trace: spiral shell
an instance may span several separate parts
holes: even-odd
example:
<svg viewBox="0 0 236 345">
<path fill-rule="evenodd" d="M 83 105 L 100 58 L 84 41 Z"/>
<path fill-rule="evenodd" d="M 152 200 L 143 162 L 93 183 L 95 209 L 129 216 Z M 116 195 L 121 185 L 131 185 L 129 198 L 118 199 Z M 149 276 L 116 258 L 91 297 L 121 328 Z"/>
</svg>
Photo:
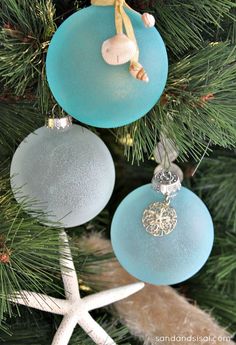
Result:
<svg viewBox="0 0 236 345">
<path fill-rule="evenodd" d="M 146 27 L 148 28 L 156 26 L 155 25 L 155 20 L 154 16 L 148 13 L 144 13 L 142 16 L 142 20 L 145 26 Z"/>
<path fill-rule="evenodd" d="M 136 62 L 132 62 L 129 69 L 130 72 L 133 77 L 144 82 L 149 82 L 149 79 L 147 74 L 143 67 L 140 63 Z"/>
</svg>

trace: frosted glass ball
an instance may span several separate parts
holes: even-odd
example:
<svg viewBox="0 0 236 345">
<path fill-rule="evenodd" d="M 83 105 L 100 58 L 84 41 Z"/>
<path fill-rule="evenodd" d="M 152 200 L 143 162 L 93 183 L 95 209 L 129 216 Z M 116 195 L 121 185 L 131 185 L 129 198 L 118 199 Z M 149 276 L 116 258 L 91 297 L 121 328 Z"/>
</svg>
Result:
<svg viewBox="0 0 236 345">
<path fill-rule="evenodd" d="M 111 236 L 112 244 L 116 257 L 124 268 L 133 276 L 142 281 L 158 285 L 170 285 L 180 283 L 191 277 L 200 270 L 208 258 L 213 245 L 214 233 L 212 220 L 208 210 L 199 197 L 183 186 L 171 202 L 171 206 L 176 210 L 177 216 L 177 224 L 174 230 L 168 235 L 161 237 L 155 237 L 147 232 L 142 223 L 142 216 L 145 209 L 151 204 L 158 201 L 163 201 L 163 195 L 153 190 L 150 183 L 141 187 L 130 193 L 120 204 L 113 218 L 111 229 Z"/>
<path fill-rule="evenodd" d="M 130 10 L 125 10 L 131 19 L 135 32 L 140 52 L 140 62 L 149 75 L 150 83 L 145 83 L 133 78 L 129 72 L 129 63 L 118 66 L 107 65 L 102 56 L 101 49 L 104 41 L 115 35 L 114 6 L 91 6 L 75 13 L 62 23 L 52 38 L 47 55 L 46 70 L 49 86 L 56 100 L 67 113 L 82 122 L 96 127 L 111 128 L 126 125 L 142 117 L 156 104 L 162 93 L 166 83 L 168 68 L 168 62 L 166 50 L 164 43 L 156 28 L 145 28 L 140 15 Z"/>
<path fill-rule="evenodd" d="M 61 226 L 66 227 L 72 227 L 80 225 L 94 218 L 106 205 L 112 193 L 115 180 L 115 173 L 114 164 L 110 153 L 103 141 L 96 135 L 87 129 L 77 125 L 72 125 L 71 127 L 63 130 L 51 129 L 44 127 L 39 128 L 24 139 L 17 149 L 12 160 L 10 173 L 12 178 L 11 183 L 12 189 L 16 199 L 19 203 L 25 195 L 26 196 L 37 201 L 41 209 L 49 213 L 48 220 L 61 222 Z M 26 209 L 30 212 L 30 207 Z"/>
</svg>

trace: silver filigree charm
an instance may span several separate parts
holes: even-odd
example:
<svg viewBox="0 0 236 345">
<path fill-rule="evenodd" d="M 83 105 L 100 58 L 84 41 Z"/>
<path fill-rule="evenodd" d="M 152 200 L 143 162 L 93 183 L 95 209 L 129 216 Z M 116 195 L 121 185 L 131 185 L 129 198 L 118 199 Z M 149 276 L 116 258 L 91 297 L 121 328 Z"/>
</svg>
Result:
<svg viewBox="0 0 236 345">
<path fill-rule="evenodd" d="M 142 219 L 143 226 L 144 226 L 147 232 L 154 236 L 162 236 L 170 234 L 174 229 L 176 227 L 177 221 L 177 216 L 176 212 L 174 208 L 170 207 L 168 202 L 156 202 L 152 204 L 144 211 Z"/>
<path fill-rule="evenodd" d="M 177 222 L 177 214 L 175 209 L 170 206 L 170 199 L 175 196 L 176 192 L 181 188 L 181 184 L 179 179 L 177 175 L 169 171 L 161 171 L 154 175 L 152 181 L 152 185 L 155 191 L 160 192 L 165 196 L 165 200 L 162 202 L 156 202 L 151 204 L 144 210 L 142 219 L 142 223 L 147 232 L 154 236 L 162 237 L 171 233 L 175 229 Z"/>
</svg>

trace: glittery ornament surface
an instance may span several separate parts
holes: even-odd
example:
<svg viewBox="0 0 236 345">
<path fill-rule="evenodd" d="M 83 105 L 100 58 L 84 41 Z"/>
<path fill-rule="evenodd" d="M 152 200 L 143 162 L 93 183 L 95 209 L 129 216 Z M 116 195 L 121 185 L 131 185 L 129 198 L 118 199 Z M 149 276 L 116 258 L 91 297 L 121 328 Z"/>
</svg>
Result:
<svg viewBox="0 0 236 345">
<path fill-rule="evenodd" d="M 177 215 L 175 209 L 163 202 L 157 202 L 150 205 L 149 205 L 147 209 L 144 211 L 142 219 L 143 226 L 144 226 L 147 232 L 154 236 L 162 236 L 170 234 L 174 229 L 177 223 Z"/>
<path fill-rule="evenodd" d="M 114 187 L 115 175 L 114 164 L 110 153 L 105 145 L 99 137 L 83 127 L 76 125 L 72 125 L 72 127 L 63 130 L 51 129 L 44 127 L 40 128 L 26 138 L 19 146 L 14 155 L 11 166 L 12 186 L 16 200 L 20 201 L 23 196 L 27 196 L 39 202 L 40 208 L 49 213 L 48 219 L 61 222 L 63 227 L 71 227 L 83 224 L 97 215 L 106 205 L 110 197 Z M 21 186 L 20 192 L 15 191 Z"/>
<path fill-rule="evenodd" d="M 111 236 L 112 244 L 115 254 L 123 267 L 132 275 L 141 280 L 152 284 L 161 285 L 170 285 L 179 283 L 193 276 L 204 264 L 209 256 L 212 248 L 214 235 L 212 220 L 208 210 L 204 204 L 198 196 L 186 188 L 182 187 L 175 197 L 171 201 L 171 206 L 175 209 L 178 219 L 175 229 L 167 236 L 158 237 L 152 236 L 146 231 L 142 222 L 143 212 L 150 204 L 163 201 L 163 195 L 153 190 L 151 183 L 136 189 L 127 196 L 120 204 L 114 215 L 111 228 Z"/>
</svg>

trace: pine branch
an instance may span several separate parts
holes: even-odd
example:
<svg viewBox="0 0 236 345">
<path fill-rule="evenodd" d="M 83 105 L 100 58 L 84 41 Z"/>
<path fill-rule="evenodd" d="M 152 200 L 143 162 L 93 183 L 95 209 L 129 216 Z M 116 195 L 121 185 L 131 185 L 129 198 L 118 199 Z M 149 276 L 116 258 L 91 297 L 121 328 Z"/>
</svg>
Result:
<svg viewBox="0 0 236 345">
<path fill-rule="evenodd" d="M 227 327 L 231 332 L 235 332 L 236 322 L 236 257 L 235 253 L 236 237 L 235 233 L 225 232 L 222 234 L 222 227 L 225 227 L 225 224 L 215 223 L 215 232 L 221 234 L 216 236 L 213 252 L 202 270 L 190 281 L 190 285 L 188 288 L 188 297 L 195 299 L 200 306 L 212 312 L 221 325 Z"/>
<path fill-rule="evenodd" d="M 128 0 L 127 2 L 131 7 L 140 12 L 149 12 L 155 15 L 158 29 L 160 32 L 168 48 L 171 53 L 178 56 L 190 49 L 196 49 L 202 47 L 204 42 L 207 31 L 207 37 L 214 38 L 216 30 L 221 28 L 221 22 L 226 19 L 234 23 L 235 19 L 231 12 L 236 6 L 234 1 L 210 0 L 192 1 L 168 0 Z M 67 12 L 71 13 L 76 8 L 82 8 L 90 5 L 90 0 L 69 0 L 65 1 L 59 0 L 54 0 L 59 13 Z"/>
<path fill-rule="evenodd" d="M 197 189 L 203 193 L 209 207 L 214 215 L 214 220 L 223 222 L 230 228 L 234 231 L 236 231 L 236 197 L 235 199 L 236 191 L 236 157 L 225 157 L 221 156 L 216 159 L 208 159 L 204 160 L 203 164 L 199 173 L 200 175 L 197 181 Z"/>
<path fill-rule="evenodd" d="M 230 17 L 228 17 L 226 16 L 223 20 L 221 27 L 218 28 L 215 35 L 215 40 L 218 41 L 230 41 L 232 45 L 235 45 L 235 40 L 236 18 L 236 8 L 234 7 L 233 7 L 230 12 Z"/>
<path fill-rule="evenodd" d="M 62 19 L 64 19 L 71 15 L 75 11 L 85 7 L 90 6 L 91 2 L 90 0 L 53 0 L 53 2 L 55 5 L 57 12 L 57 18 Z"/>
<path fill-rule="evenodd" d="M 103 282 L 97 281 L 99 280 L 94 280 L 94 275 L 96 278 L 98 274 L 103 272 L 104 266 L 104 262 L 108 262 L 114 260 L 114 254 L 112 253 L 104 254 L 103 251 L 93 251 L 88 247 L 84 247 L 85 242 L 83 240 L 81 246 L 80 240 L 77 236 L 73 239 L 73 243 L 76 245 L 77 242 L 77 249 L 73 249 L 73 256 L 75 260 L 75 267 L 79 278 L 81 291 L 85 291 L 86 293 L 90 293 L 93 291 L 100 291 L 103 286 Z"/>
<path fill-rule="evenodd" d="M 7 320 L 10 330 L 8 333 L 4 332 L 0 332 L 0 338 L 1 344 L 8 345 L 24 344 L 25 345 L 40 345 L 43 338 L 44 345 L 49 344 L 53 334 L 53 325 L 50 324 L 50 318 L 45 318 L 44 314 L 33 310 L 27 310 L 20 307 L 20 311 L 21 317 L 15 317 L 15 315 Z"/>
<path fill-rule="evenodd" d="M 169 77 L 164 94 L 160 101 L 148 115 L 128 126 L 116 129 L 116 134 L 119 141 L 124 142 L 124 147 L 125 155 L 133 161 L 139 161 L 144 160 L 144 155 L 151 156 L 158 137 L 158 133 L 162 132 L 167 137 L 171 139 L 180 152 L 180 159 L 186 159 L 191 156 L 198 161 L 201 156 L 209 139 L 213 145 L 218 145 L 225 148 L 230 148 L 234 147 L 236 140 L 235 116 L 236 106 L 235 98 L 236 90 L 236 50 L 227 43 L 218 43 L 216 44 L 210 44 L 199 51 L 183 59 L 170 67 Z M 125 142 L 125 138 L 129 138 L 129 142 Z"/>
<path fill-rule="evenodd" d="M 130 345 L 127 341 L 130 337 L 128 330 L 125 326 L 123 326 L 113 319 L 107 314 L 105 314 L 102 318 L 98 318 L 97 322 L 101 325 L 117 344 L 124 345 Z M 83 330 L 78 328 L 74 335 L 72 337 L 71 341 L 71 345 L 93 345 L 94 343 L 83 331 Z"/>
<path fill-rule="evenodd" d="M 4 318 L 2 321 L 1 319 L 0 326 L 0 340 L 2 340 L 1 338 L 1 334 L 3 334 L 9 336 L 11 335 L 11 333 L 7 324 L 6 325 L 6 321 Z"/>
<path fill-rule="evenodd" d="M 15 202 L 11 193 L 8 179 L 2 173 L 0 179 L 0 188 L 1 192 L 0 197 L 0 262 L 0 320 L 2 320 L 5 312 L 11 315 L 11 305 L 6 298 L 16 290 L 29 290 L 41 292 L 45 292 L 49 287 L 55 291 L 60 291 L 58 284 L 54 282 L 55 277 L 60 277 L 59 256 L 59 242 L 58 230 L 54 227 L 48 227 L 40 225 L 36 218 L 26 215 L 23 210 L 25 205 L 20 205 Z M 38 219 L 45 220 L 45 215 L 40 212 L 35 211 Z"/>
<path fill-rule="evenodd" d="M 55 10 L 51 0 L 38 0 L 34 1 L 26 0 L 3 0 L 0 6 L 0 20 L 3 25 L 0 32 L 0 38 L 1 42 L 0 51 L 0 73 L 2 81 L 5 85 L 5 89 L 9 89 L 17 95 L 23 95 L 28 90 L 34 91 L 40 89 L 39 95 L 44 94 L 49 92 L 46 85 L 44 69 L 45 59 L 45 55 L 51 37 L 55 30 L 54 15 Z"/>
<path fill-rule="evenodd" d="M 226 327 L 230 332 L 234 333 L 236 325 L 236 303 L 235 298 L 219 292 L 214 290 L 215 289 L 210 289 L 205 286 L 198 286 L 191 292 L 191 296 L 196 299 L 198 304 L 203 308 L 211 312 L 221 325 Z"/>
<path fill-rule="evenodd" d="M 236 21 L 231 12 L 236 6 L 235 1 L 221 0 L 202 0 L 198 1 L 192 0 L 164 0 L 154 1 L 149 1 L 150 5 L 150 11 L 153 12 L 156 18 L 157 26 L 171 54 L 178 56 L 182 55 L 191 49 L 197 49 L 202 48 L 207 37 L 210 39 L 214 39 L 215 33 L 216 30 L 221 28 L 222 20 L 226 18 L 232 21 Z"/>
<path fill-rule="evenodd" d="M 46 318 L 44 313 L 33 310 L 29 311 L 21 307 L 20 309 L 21 317 L 16 318 L 14 317 L 8 320 L 8 323 L 10 327 L 11 335 L 4 332 L 0 332 L 0 338 L 1 344 L 8 345 L 24 344 L 25 345 L 50 345 L 54 334 L 60 322 L 60 317 L 54 317 L 48 314 Z M 126 327 L 120 325 L 118 322 L 111 318 L 111 315 L 104 313 L 103 317 L 97 317 L 97 321 L 119 345 L 128 345 L 127 340 L 129 337 L 128 331 Z M 83 331 L 80 327 L 76 327 L 75 331 L 70 341 L 70 345 L 94 345 L 93 341 Z"/>
<path fill-rule="evenodd" d="M 236 256 L 235 252 L 236 240 L 236 235 L 233 233 L 227 233 L 217 237 L 215 241 L 215 248 L 214 253 L 208 261 L 206 269 L 206 273 L 209 277 L 209 281 L 214 282 L 214 286 L 224 294 L 236 297 Z"/>
<path fill-rule="evenodd" d="M 11 155 L 18 144 L 30 133 L 42 125 L 44 120 L 38 109 L 30 105 L 28 101 L 18 101 L 13 98 L 6 96 L 4 100 L 0 102 L 0 145 L 1 161 L 6 156 Z"/>
</svg>

